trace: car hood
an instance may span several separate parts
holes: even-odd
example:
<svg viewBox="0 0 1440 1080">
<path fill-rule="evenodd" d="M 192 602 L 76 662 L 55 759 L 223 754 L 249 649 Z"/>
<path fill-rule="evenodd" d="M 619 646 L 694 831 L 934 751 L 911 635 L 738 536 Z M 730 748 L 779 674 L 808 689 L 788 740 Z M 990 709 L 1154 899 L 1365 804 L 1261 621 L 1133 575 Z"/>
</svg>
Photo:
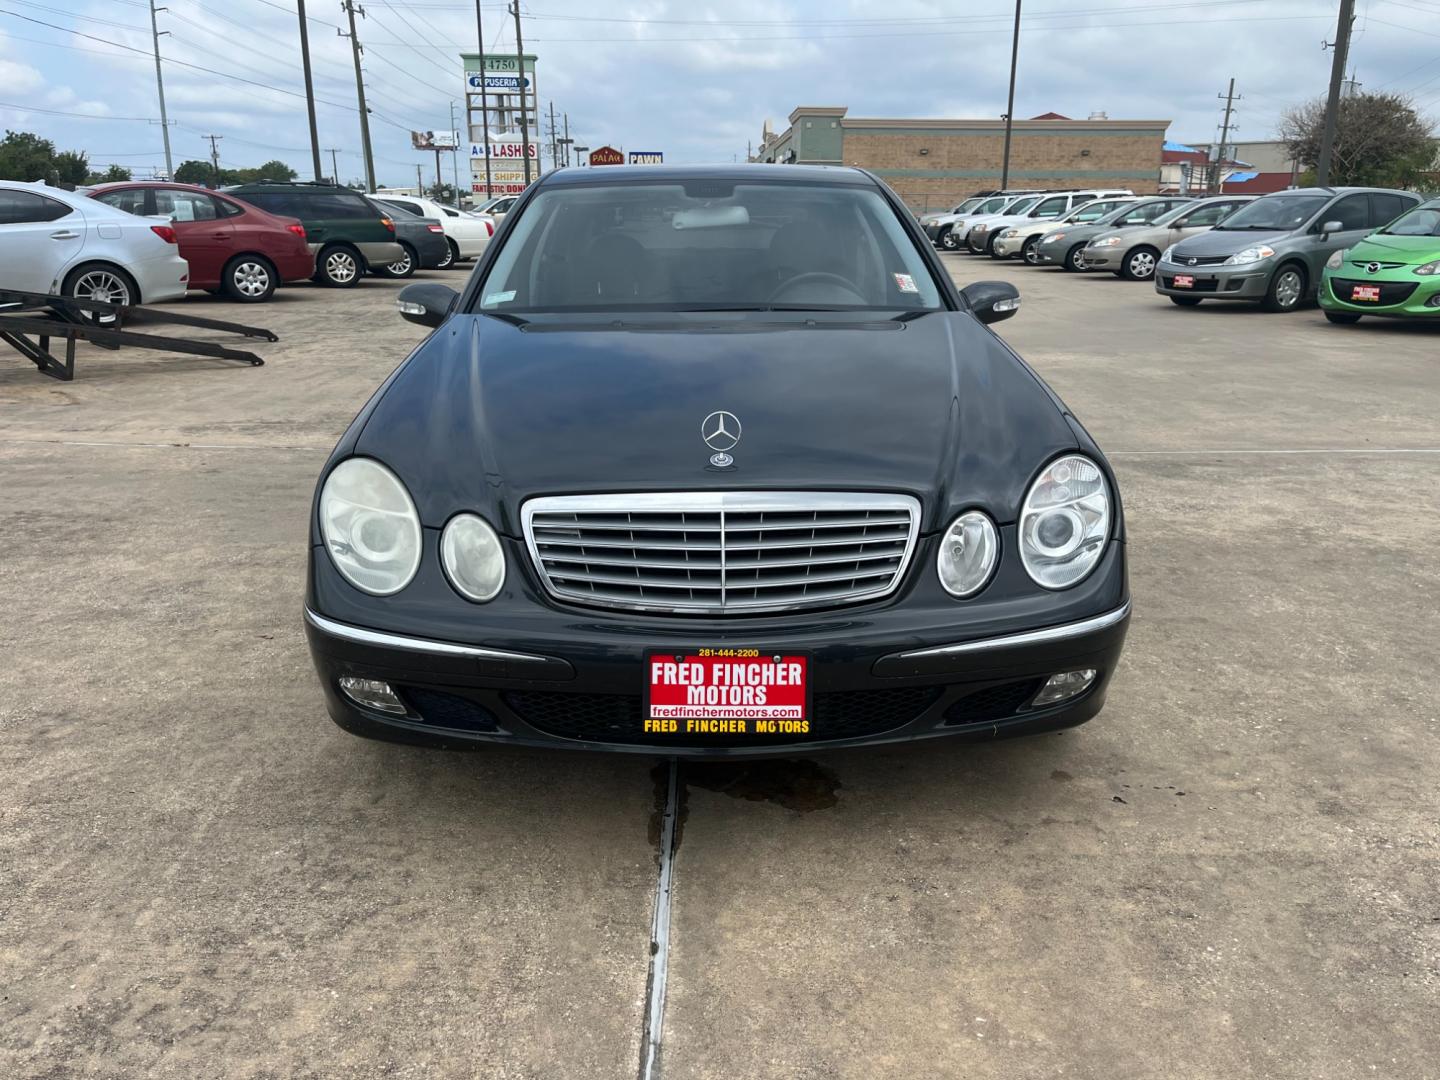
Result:
<svg viewBox="0 0 1440 1080">
<path fill-rule="evenodd" d="M 1272 243 L 1278 239 L 1288 238 L 1292 234 L 1292 230 L 1234 230 L 1213 229 L 1181 241 L 1175 247 L 1175 256 L 1203 256 L 1230 255 L 1261 243 Z"/>
<path fill-rule="evenodd" d="M 1401 236 L 1374 234 L 1361 241 L 1351 248 L 1345 257 L 1349 260 L 1360 261 L 1400 262 L 1418 265 L 1440 259 L 1440 237 L 1428 236 Z"/>
<path fill-rule="evenodd" d="M 982 506 L 1003 523 L 1014 520 L 1029 480 L 1047 458 L 1077 445 L 1076 436 L 1053 393 L 1002 342 L 966 312 L 936 312 L 907 321 L 854 321 L 857 316 L 675 315 L 649 326 L 545 317 L 523 327 L 489 315 L 455 315 L 433 333 L 387 385 L 360 433 L 354 452 L 386 462 L 407 484 L 426 527 L 439 527 L 460 509 L 484 512 L 508 535 L 519 535 L 519 507 L 528 497 L 548 494 L 749 489 L 883 491 L 913 494 L 924 505 L 923 529 L 932 531 L 963 507 Z M 702 420 L 718 409 L 735 414 L 742 428 L 732 468 L 716 468 L 701 434 Z"/>
</svg>

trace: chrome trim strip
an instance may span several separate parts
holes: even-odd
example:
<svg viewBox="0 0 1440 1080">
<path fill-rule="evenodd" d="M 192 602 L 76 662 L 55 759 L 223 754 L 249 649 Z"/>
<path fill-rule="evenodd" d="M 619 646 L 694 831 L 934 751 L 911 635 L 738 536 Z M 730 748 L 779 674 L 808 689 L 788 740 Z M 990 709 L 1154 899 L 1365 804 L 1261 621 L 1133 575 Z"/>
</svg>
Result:
<svg viewBox="0 0 1440 1080">
<path fill-rule="evenodd" d="M 337 622 L 319 615 L 307 607 L 305 611 L 306 621 L 320 630 L 333 636 L 356 643 L 445 656 L 470 658 L 490 661 L 550 663 L 549 658 L 533 655 L 509 652 L 482 647 L 462 645 L 376 631 Z"/>
<path fill-rule="evenodd" d="M 867 492 L 751 491 L 614 493 L 539 497 L 527 500 L 521 507 L 523 535 L 537 575 L 549 595 L 562 602 L 607 609 L 666 614 L 748 614 L 827 609 L 886 598 L 899 589 L 917 548 L 922 508 L 919 500 L 907 494 Z M 875 538 L 877 542 L 905 541 L 905 549 L 893 577 L 881 587 L 861 590 L 845 595 L 776 602 L 746 602 L 727 606 L 722 573 L 721 604 L 628 603 L 619 599 L 568 591 L 553 584 L 538 545 L 547 541 L 535 536 L 534 516 L 544 512 L 706 512 L 721 515 L 718 529 L 703 530 L 718 534 L 723 571 L 725 513 L 808 511 L 821 510 L 905 511 L 909 516 L 907 535 Z"/>
<path fill-rule="evenodd" d="M 898 655 L 898 659 L 907 661 L 926 658 L 963 655 L 991 650 L 1061 641 L 1109 628 L 1123 621 L 1131 613 L 1131 602 L 1127 600 L 1121 607 L 1092 618 L 1049 628 L 906 652 Z"/>
</svg>

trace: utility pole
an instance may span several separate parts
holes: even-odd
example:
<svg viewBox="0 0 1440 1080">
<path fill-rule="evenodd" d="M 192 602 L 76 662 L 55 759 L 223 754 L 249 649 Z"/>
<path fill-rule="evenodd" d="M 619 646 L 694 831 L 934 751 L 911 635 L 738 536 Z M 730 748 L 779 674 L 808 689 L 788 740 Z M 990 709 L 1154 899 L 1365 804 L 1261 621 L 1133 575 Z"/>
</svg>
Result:
<svg viewBox="0 0 1440 1080">
<path fill-rule="evenodd" d="M 417 197 L 424 197 L 424 192 L 422 176 L 422 166 L 418 162 L 416 166 L 417 172 Z"/>
<path fill-rule="evenodd" d="M 453 196 L 457 210 L 461 206 L 458 182 L 458 159 L 459 143 L 452 150 L 452 180 Z M 451 101 L 450 105 L 451 127 L 454 131 L 456 122 L 456 102 Z M 465 142 L 468 144 L 469 136 L 467 131 Z"/>
<path fill-rule="evenodd" d="M 358 40 L 355 22 L 356 8 L 354 0 L 342 0 L 342 7 L 348 16 L 349 34 L 337 28 L 337 36 L 347 36 L 351 39 L 359 110 L 363 157 L 365 166 L 367 191 L 373 194 L 376 188 L 375 174 L 368 122 L 368 111 L 365 99 L 361 60 L 363 50 Z M 359 14 L 364 18 L 364 10 L 360 7 Z"/>
<path fill-rule="evenodd" d="M 1231 77 L 1226 95 L 1217 95 L 1217 99 L 1223 96 L 1226 103 L 1219 148 L 1215 164 L 1215 169 L 1208 187 L 1209 193 L 1218 194 L 1223 186 L 1223 167 L 1231 125 L 1233 102 L 1238 98 L 1234 91 L 1236 81 Z"/>
<path fill-rule="evenodd" d="M 549 102 L 550 120 L 550 136 L 552 156 L 552 169 L 558 169 L 560 166 L 558 151 L 558 134 L 553 99 Z"/>
<path fill-rule="evenodd" d="M 1316 179 L 1317 185 L 1323 187 L 1329 185 L 1329 176 L 1337 127 L 1341 92 L 1354 18 L 1354 0 L 1340 0 L 1339 11 L 1331 77 Z"/>
<path fill-rule="evenodd" d="M 490 149 L 489 143 L 487 71 L 485 53 L 485 45 L 481 7 L 481 0 L 476 0 L 476 10 L 481 88 L 481 103 L 483 148 L 485 171 L 485 198 L 490 198 L 493 194 L 492 187 Z"/>
<path fill-rule="evenodd" d="M 305 0 L 297 0 L 299 23 L 299 31 L 312 156 L 315 180 L 319 183 L 323 178 L 323 170 L 319 148 L 312 74 L 308 40 L 308 33 Z"/>
<path fill-rule="evenodd" d="M 211 159 L 216 189 L 221 186 L 221 180 L 218 149 L 216 144 L 218 140 L 223 139 L 223 136 L 212 134 L 202 136 L 211 142 Z"/>
<path fill-rule="evenodd" d="M 326 148 L 326 152 L 330 153 L 332 157 L 332 182 L 339 187 L 338 164 L 337 155 L 340 148 Z"/>
<path fill-rule="evenodd" d="M 1018 48 L 1022 0 L 1016 0 L 1007 110 L 1005 116 L 1005 128 L 1001 184 L 1001 190 L 1007 189 L 1011 148 L 1015 88 L 1018 54 Z"/>
<path fill-rule="evenodd" d="M 562 140 L 562 145 L 564 149 L 564 162 L 567 167 L 571 164 L 571 149 L 572 141 L 569 135 L 568 128 L 568 113 L 563 113 L 563 126 L 564 136 Z"/>
<path fill-rule="evenodd" d="M 518 100 L 520 108 L 519 119 L 522 136 L 522 150 L 524 157 L 524 168 L 525 184 L 527 188 L 531 181 L 530 150 L 530 142 L 527 118 L 524 57 L 519 0 L 513 0 L 511 10 L 514 16 L 517 42 L 516 56 L 517 60 L 517 74 L 519 90 Z"/>
<path fill-rule="evenodd" d="M 167 177 L 173 180 L 174 175 L 169 134 L 168 129 L 169 125 L 164 95 L 162 69 L 158 43 L 158 39 L 161 34 L 158 30 L 157 11 L 167 11 L 167 8 L 156 8 L 154 0 L 149 0 L 150 17 L 152 25 L 152 39 L 155 64 Z"/>
</svg>

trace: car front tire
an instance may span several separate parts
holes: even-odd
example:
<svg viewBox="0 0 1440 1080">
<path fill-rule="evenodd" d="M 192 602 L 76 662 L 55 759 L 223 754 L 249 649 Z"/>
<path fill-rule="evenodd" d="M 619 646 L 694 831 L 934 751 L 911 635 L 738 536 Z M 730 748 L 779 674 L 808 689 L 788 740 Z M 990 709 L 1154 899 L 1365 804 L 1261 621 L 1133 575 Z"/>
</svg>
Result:
<svg viewBox="0 0 1440 1080">
<path fill-rule="evenodd" d="M 242 255 L 234 258 L 227 264 L 222 274 L 222 293 L 231 300 L 243 303 L 255 303 L 267 301 L 273 296 L 277 282 L 276 270 L 269 261 L 259 256 Z"/>
<path fill-rule="evenodd" d="M 1307 276 L 1304 269 L 1296 263 L 1286 263 L 1277 268 L 1270 281 L 1262 305 L 1267 312 L 1278 313 L 1287 313 L 1298 309 L 1302 304 L 1306 296 Z"/>
<path fill-rule="evenodd" d="M 1038 251 L 1039 237 L 1031 237 L 1025 243 L 1021 251 L 1021 257 L 1025 264 L 1031 266 L 1035 266 L 1040 264 L 1040 259 Z"/>
<path fill-rule="evenodd" d="M 1126 253 L 1119 275 L 1127 280 L 1136 281 L 1148 281 L 1154 278 L 1159 253 L 1153 248 L 1146 246 L 1140 246 Z"/>
<path fill-rule="evenodd" d="M 349 245 L 337 244 L 322 249 L 317 260 L 315 280 L 321 284 L 335 288 L 352 288 L 359 284 L 364 271 L 364 262 L 358 251 Z"/>
<path fill-rule="evenodd" d="M 446 240 L 447 251 L 444 259 L 437 268 L 442 270 L 455 268 L 460 256 L 458 246 L 455 242 L 447 237 Z"/>
<path fill-rule="evenodd" d="M 941 232 L 938 238 L 938 243 L 941 248 L 947 251 L 953 251 L 957 249 L 959 245 L 959 240 L 955 235 L 951 227 L 945 227 Z"/>
<path fill-rule="evenodd" d="M 1066 253 L 1062 263 L 1063 269 L 1069 272 L 1084 272 L 1088 269 L 1083 258 L 1084 243 L 1073 245 Z"/>
</svg>

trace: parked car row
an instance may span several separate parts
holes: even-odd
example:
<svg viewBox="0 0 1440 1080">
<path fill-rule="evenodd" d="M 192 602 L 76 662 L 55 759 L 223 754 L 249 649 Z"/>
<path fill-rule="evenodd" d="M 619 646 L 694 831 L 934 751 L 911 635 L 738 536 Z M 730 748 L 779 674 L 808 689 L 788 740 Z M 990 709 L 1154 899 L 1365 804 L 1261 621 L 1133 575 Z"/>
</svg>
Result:
<svg viewBox="0 0 1440 1080">
<path fill-rule="evenodd" d="M 1366 314 L 1440 317 L 1440 198 L 1425 203 L 1418 194 L 1387 188 L 1323 188 L 1291 189 L 1264 196 L 1100 196 L 1057 219 L 1038 215 L 1045 197 L 1024 197 L 1000 213 L 978 218 L 973 211 L 949 225 L 966 250 L 999 259 L 1021 257 L 1028 265 L 1057 266 L 1070 272 L 1108 271 L 1128 280 L 1154 281 L 1155 290 L 1182 306 L 1195 306 L 1207 298 L 1258 302 L 1268 311 L 1287 312 L 1316 299 L 1331 322 L 1353 324 Z M 928 230 L 941 247 L 938 233 Z"/>
<path fill-rule="evenodd" d="M 129 305 L 177 299 L 193 288 L 247 303 L 267 301 L 281 283 L 310 280 L 333 287 L 353 287 L 366 273 L 407 278 L 418 268 L 448 268 L 482 253 L 494 229 L 493 219 L 460 214 L 426 200 L 408 200 L 392 205 L 348 189 L 318 184 L 258 182 L 218 191 L 167 182 L 119 182 L 71 192 L 41 184 L 0 181 L 0 287 Z"/>
<path fill-rule="evenodd" d="M 929 220 L 922 219 L 922 226 L 931 240 L 944 250 L 956 250 L 965 244 L 975 253 L 988 252 L 995 236 L 989 232 L 991 225 L 1003 221 L 1007 225 L 1020 220 L 1052 220 L 1060 218 L 1073 209 L 1100 198 L 1134 195 L 1129 189 L 1048 189 L 1043 191 L 1001 192 L 976 200 L 970 200 L 956 208 L 956 212 Z"/>
</svg>

